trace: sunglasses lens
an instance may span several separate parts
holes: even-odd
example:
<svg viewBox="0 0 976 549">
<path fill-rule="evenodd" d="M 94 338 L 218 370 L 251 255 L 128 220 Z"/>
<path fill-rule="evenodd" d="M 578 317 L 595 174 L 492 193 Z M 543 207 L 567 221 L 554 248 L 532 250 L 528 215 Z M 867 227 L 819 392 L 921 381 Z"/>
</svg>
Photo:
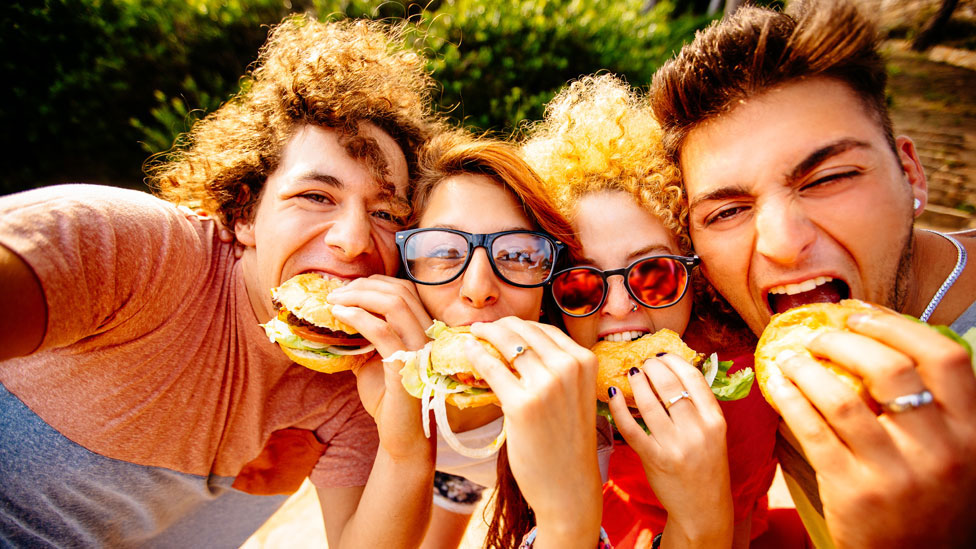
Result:
<svg viewBox="0 0 976 549">
<path fill-rule="evenodd" d="M 446 231 L 423 231 L 411 235 L 404 244 L 404 263 L 411 276 L 419 281 L 432 284 L 436 284 L 446 282 L 459 273 L 464 267 L 467 259 L 468 249 L 468 244 L 465 238 L 461 235 Z"/>
<path fill-rule="evenodd" d="M 563 271 L 552 282 L 552 294 L 557 305 L 568 314 L 576 316 L 584 316 L 595 312 L 603 300 L 605 288 L 602 277 L 597 273 L 589 269 L 580 268 Z"/>
<path fill-rule="evenodd" d="M 493 242 L 491 251 L 492 261 L 501 276 L 511 283 L 528 286 L 536 286 L 544 284 L 551 274 L 554 266 L 556 250 L 552 242 L 543 237 L 528 233 L 509 233 L 498 237 Z"/>
<path fill-rule="evenodd" d="M 682 296 L 688 283 L 688 274 L 683 264 L 674 259 L 665 257 L 652 257 L 636 263 L 630 271 L 628 277 L 628 283 L 635 296 L 643 305 L 651 307 L 663 307 L 671 305 L 678 301 Z"/>
</svg>

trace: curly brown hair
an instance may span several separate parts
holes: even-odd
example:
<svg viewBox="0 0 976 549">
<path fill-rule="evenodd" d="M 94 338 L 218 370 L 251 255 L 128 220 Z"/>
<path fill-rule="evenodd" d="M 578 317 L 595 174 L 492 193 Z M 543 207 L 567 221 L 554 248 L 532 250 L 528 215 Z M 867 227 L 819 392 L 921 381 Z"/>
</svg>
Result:
<svg viewBox="0 0 976 549">
<path fill-rule="evenodd" d="M 240 92 L 178 139 L 174 148 L 147 161 L 147 182 L 165 199 L 203 209 L 218 217 L 229 228 L 239 220 L 250 220 L 266 179 L 277 168 L 283 148 L 298 127 L 309 124 L 338 129 L 343 135 L 342 141 L 351 156 L 364 160 L 376 174 L 385 192 L 394 195 L 393 184 L 386 180 L 388 170 L 367 139 L 357 136 L 360 122 L 370 122 L 386 132 L 397 142 L 407 159 L 411 177 L 416 171 L 416 149 L 440 129 L 440 123 L 431 115 L 429 101 L 433 82 L 425 68 L 424 59 L 409 49 L 404 40 L 405 27 L 362 20 L 319 22 L 307 16 L 292 16 L 273 28 L 252 69 L 243 79 Z"/>
<path fill-rule="evenodd" d="M 621 191 L 631 195 L 636 203 L 656 216 L 676 238 L 682 253 L 687 253 L 692 249 L 687 229 L 688 213 L 678 168 L 667 160 L 662 144 L 662 133 L 646 100 L 619 77 L 608 73 L 584 77 L 565 88 L 548 104 L 544 119 L 529 128 L 522 148 L 525 158 L 541 176 L 548 191 L 564 214 L 572 220 L 576 205 L 581 197 L 594 192 Z"/>
</svg>

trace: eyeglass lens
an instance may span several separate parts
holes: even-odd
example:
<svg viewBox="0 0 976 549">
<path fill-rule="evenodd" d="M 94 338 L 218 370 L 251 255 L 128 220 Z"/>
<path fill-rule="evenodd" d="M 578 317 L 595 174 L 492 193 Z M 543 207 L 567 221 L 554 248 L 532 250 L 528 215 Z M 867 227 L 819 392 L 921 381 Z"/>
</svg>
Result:
<svg viewBox="0 0 976 549">
<path fill-rule="evenodd" d="M 626 282 L 635 298 L 642 304 L 649 307 L 665 307 L 673 304 L 681 298 L 688 282 L 688 274 L 685 266 L 676 259 L 665 257 L 652 257 L 635 263 L 628 272 Z M 553 280 L 552 293 L 559 307 L 569 314 L 583 316 L 593 313 L 602 305 L 607 287 L 603 273 L 595 269 L 587 268 L 577 268 L 562 272 Z"/>
<path fill-rule="evenodd" d="M 447 231 L 422 231 L 411 235 L 404 244 L 406 268 L 416 280 L 435 284 L 449 281 L 465 269 L 468 258 L 468 241 L 463 235 Z M 547 280 L 552 270 L 555 251 L 553 244 L 541 236 L 527 233 L 510 233 L 496 237 L 491 244 L 489 258 L 500 276 L 508 282 L 523 285 L 540 285 Z"/>
</svg>

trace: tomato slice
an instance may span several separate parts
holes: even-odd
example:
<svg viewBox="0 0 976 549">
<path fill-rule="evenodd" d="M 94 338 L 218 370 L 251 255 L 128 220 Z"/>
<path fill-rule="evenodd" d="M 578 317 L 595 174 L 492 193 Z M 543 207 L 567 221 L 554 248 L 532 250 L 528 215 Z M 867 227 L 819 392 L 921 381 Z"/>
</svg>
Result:
<svg viewBox="0 0 976 549">
<path fill-rule="evenodd" d="M 316 332 L 304 327 L 289 326 L 293 333 L 302 338 L 313 342 L 329 345 L 359 347 L 370 344 L 365 338 L 337 332 L 333 332 L 333 334 L 323 334 Z"/>
<path fill-rule="evenodd" d="M 486 389 L 491 388 L 485 380 L 477 378 L 469 373 L 460 372 L 452 375 L 461 383 L 473 387 Z"/>
</svg>

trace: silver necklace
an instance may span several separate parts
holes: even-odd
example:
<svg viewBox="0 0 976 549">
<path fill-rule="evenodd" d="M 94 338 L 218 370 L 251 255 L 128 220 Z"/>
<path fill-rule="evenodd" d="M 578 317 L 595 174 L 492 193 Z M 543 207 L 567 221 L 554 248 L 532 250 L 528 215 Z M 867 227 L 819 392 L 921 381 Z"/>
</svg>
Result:
<svg viewBox="0 0 976 549">
<path fill-rule="evenodd" d="M 933 297 L 919 319 L 923 321 L 927 321 L 948 291 L 956 281 L 966 266 L 967 260 L 967 253 L 965 249 L 958 240 L 949 235 L 935 231 L 924 229 L 928 232 L 941 236 L 950 241 L 957 248 L 957 260 L 955 266 Z"/>
</svg>

